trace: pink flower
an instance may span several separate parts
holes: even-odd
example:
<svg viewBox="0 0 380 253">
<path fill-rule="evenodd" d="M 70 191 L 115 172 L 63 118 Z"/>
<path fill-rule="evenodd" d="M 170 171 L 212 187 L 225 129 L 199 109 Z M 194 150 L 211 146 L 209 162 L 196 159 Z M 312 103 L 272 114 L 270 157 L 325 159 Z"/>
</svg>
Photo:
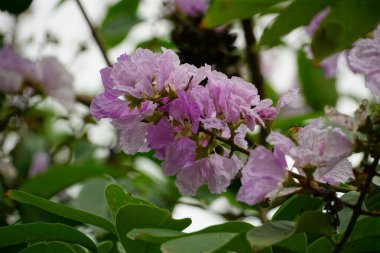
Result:
<svg viewBox="0 0 380 253">
<path fill-rule="evenodd" d="M 201 159 L 188 166 L 186 166 L 179 171 L 177 175 L 176 184 L 182 194 L 190 196 L 195 195 L 197 190 L 203 185 L 207 184 L 209 189 L 211 193 L 219 193 L 224 192 L 231 181 L 235 176 L 242 166 L 242 162 L 234 155 L 230 158 L 219 155 L 215 153 L 206 158 Z"/>
<path fill-rule="evenodd" d="M 273 153 L 261 146 L 259 146 L 252 151 L 251 151 L 248 162 L 242 169 L 242 180 L 241 178 L 242 185 L 237 195 L 237 199 L 248 204 L 253 205 L 262 201 L 268 197 L 279 194 L 282 188 L 282 184 L 286 178 L 287 172 L 285 159 L 283 153 L 278 149 L 276 147 Z"/>
<path fill-rule="evenodd" d="M 366 81 L 366 85 L 370 90 L 375 97 L 380 97 L 380 27 L 379 25 L 374 33 L 375 36 L 374 39 L 360 39 L 354 44 L 352 49 L 347 53 L 347 59 L 349 66 L 353 72 L 358 73 L 363 73 L 365 77 Z"/>
<path fill-rule="evenodd" d="M 295 145 L 290 139 L 279 133 L 273 132 L 267 137 L 267 141 L 283 152 L 285 154 L 287 154 L 293 158 L 295 162 L 295 167 L 305 170 L 313 168 L 316 169 L 313 175 L 315 179 L 332 184 L 337 184 L 347 182 L 349 178 L 353 176 L 350 163 L 346 158 L 351 154 L 352 148 L 352 143 L 340 129 L 330 127 L 322 128 L 323 125 L 321 120 L 317 120 L 298 131 L 297 140 L 298 145 Z M 339 174 L 339 178 L 335 176 Z"/>
</svg>

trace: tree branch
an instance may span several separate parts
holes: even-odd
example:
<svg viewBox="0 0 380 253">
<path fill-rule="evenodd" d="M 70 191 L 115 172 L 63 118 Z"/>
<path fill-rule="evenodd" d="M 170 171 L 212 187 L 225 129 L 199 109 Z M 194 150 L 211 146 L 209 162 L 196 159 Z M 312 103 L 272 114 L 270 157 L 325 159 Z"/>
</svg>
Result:
<svg viewBox="0 0 380 253">
<path fill-rule="evenodd" d="M 86 22 L 90 29 L 93 37 L 100 50 L 103 57 L 107 65 L 111 68 L 112 64 L 108 57 L 106 48 L 103 43 L 99 34 L 97 30 L 91 22 L 83 6 L 80 2 L 80 0 L 75 0 L 82 14 L 86 21 Z"/>
<path fill-rule="evenodd" d="M 357 202 L 353 208 L 353 213 L 350 220 L 347 228 L 339 242 L 337 243 L 333 252 L 334 253 L 339 253 L 342 249 L 349 238 L 360 215 L 363 214 L 362 206 L 366 195 L 368 191 L 371 184 L 372 180 L 376 173 L 376 167 L 379 162 L 379 157 L 378 157 L 373 160 L 372 166 L 366 168 L 368 174 L 364 185 L 360 193 L 359 198 Z"/>
</svg>

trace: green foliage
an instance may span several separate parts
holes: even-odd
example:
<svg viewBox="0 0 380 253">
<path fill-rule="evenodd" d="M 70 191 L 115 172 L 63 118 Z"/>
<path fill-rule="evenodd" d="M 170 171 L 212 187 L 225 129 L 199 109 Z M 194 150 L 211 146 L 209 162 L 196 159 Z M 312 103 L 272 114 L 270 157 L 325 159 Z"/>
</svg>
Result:
<svg viewBox="0 0 380 253">
<path fill-rule="evenodd" d="M 108 48 L 112 48 L 121 42 L 127 35 L 133 26 L 140 22 L 136 12 L 139 5 L 139 0 L 120 0 L 120 1 L 109 7 L 108 11 L 105 18 L 102 22 L 100 29 L 102 35 L 105 43 Z"/>
<path fill-rule="evenodd" d="M 323 0 L 318 2 L 311 2 L 308 0 L 294 0 L 288 7 L 281 11 L 275 20 L 273 24 L 265 29 L 259 43 L 262 46 L 271 47 L 276 46 L 281 43 L 281 37 L 289 33 L 296 28 L 308 25 L 316 14 L 328 6 L 328 3 L 331 1 Z"/>
<path fill-rule="evenodd" d="M 17 15 L 20 14 L 28 9 L 32 2 L 32 0 L 18 0 L 14 1 L 6 0 L 0 0 L 0 10 L 4 11 L 8 11 L 9 13 Z"/>
<path fill-rule="evenodd" d="M 314 34 L 311 46 L 314 56 L 317 60 L 321 60 L 335 53 L 348 48 L 357 40 L 362 37 L 364 37 L 376 27 L 380 20 L 380 2 L 376 0 L 354 0 L 350 1 L 342 0 L 337 0 L 332 3 L 330 12 L 322 22 Z"/>
<path fill-rule="evenodd" d="M 139 204 L 151 206 L 154 206 L 154 204 L 148 201 L 143 200 L 132 196 L 131 193 L 125 191 L 121 186 L 114 184 L 109 184 L 105 189 L 105 197 L 113 217 L 115 217 L 119 209 L 124 206 L 128 204 Z"/>
<path fill-rule="evenodd" d="M 302 214 L 299 218 L 297 222 L 284 220 L 276 220 L 265 224 L 259 227 L 256 227 L 247 232 L 247 238 L 252 248 L 258 250 L 275 245 L 279 248 L 286 248 L 291 251 L 296 250 L 296 252 L 305 247 L 304 236 L 299 236 L 296 234 L 301 233 L 311 234 L 314 236 L 319 236 L 326 235 L 330 237 L 332 234 L 331 219 L 330 215 L 315 211 L 309 211 Z"/>
<path fill-rule="evenodd" d="M 12 199 L 25 204 L 29 204 L 60 216 L 77 221 L 85 223 L 94 225 L 104 229 L 114 234 L 116 234 L 115 228 L 113 224 L 101 217 L 79 210 L 57 203 L 47 200 L 21 191 L 13 190 L 8 191 L 8 196 Z"/>
<path fill-rule="evenodd" d="M 122 175 L 104 165 L 102 165 L 89 161 L 85 163 L 66 165 L 59 165 L 55 166 L 44 172 L 32 178 L 28 181 L 21 185 L 20 190 L 27 192 L 31 194 L 36 195 L 43 198 L 50 198 L 54 196 L 66 188 L 74 184 L 82 181 L 88 178 L 101 176 L 107 174 L 116 175 L 114 176 Z M 66 180 L 61 180 L 64 178 Z"/>
<path fill-rule="evenodd" d="M 323 205 L 323 200 L 319 198 L 313 197 L 306 195 L 294 195 L 288 199 L 285 203 L 283 203 L 273 216 L 272 219 L 273 221 L 278 220 L 289 220 L 291 221 L 297 219 L 302 213 L 306 211 L 310 211 L 321 210 Z"/>
<path fill-rule="evenodd" d="M 176 230 L 181 231 L 191 224 L 189 219 L 175 220 L 171 218 L 171 214 L 167 211 L 163 209 L 157 207 L 139 204 L 128 204 L 118 210 L 116 217 L 116 227 L 117 231 L 120 241 L 127 252 L 143 252 L 155 246 L 153 246 L 148 243 L 140 241 L 135 241 L 128 238 L 127 235 L 129 232 L 136 228 L 157 228 L 172 229 Z"/>
<path fill-rule="evenodd" d="M 62 224 L 34 223 L 29 224 L 13 225 L 4 227 L 0 227 L 0 248 L 11 245 L 15 245 L 25 243 L 43 241 L 55 241 L 68 242 L 78 244 L 88 249 L 93 252 L 97 251 L 96 245 L 85 235 L 77 230 L 69 226 Z"/>
<path fill-rule="evenodd" d="M 329 238 L 323 237 L 319 239 L 318 239 L 308 246 L 307 251 L 309 253 L 314 253 L 327 252 L 331 252 L 334 246 Z"/>
<path fill-rule="evenodd" d="M 336 87 L 336 78 L 325 79 L 323 69 L 320 67 L 313 66 L 312 62 L 308 59 L 305 53 L 301 49 L 298 53 L 297 61 L 298 65 L 298 74 L 302 91 L 305 98 L 307 102 L 314 110 L 318 111 L 322 111 L 326 105 L 335 106 L 338 98 L 338 95 Z"/>
<path fill-rule="evenodd" d="M 156 37 L 155 37 L 151 39 L 150 40 L 139 43 L 136 47 L 137 48 L 145 48 L 155 52 L 161 52 L 163 48 L 176 50 L 176 46 L 174 44 L 167 40 Z"/>
<path fill-rule="evenodd" d="M 292 236 L 295 232 L 296 227 L 296 223 L 291 221 L 274 221 L 263 225 L 259 227 L 256 227 L 250 230 L 247 234 L 247 238 L 252 248 L 259 250 L 273 245 L 282 241 Z"/>
<path fill-rule="evenodd" d="M 51 253 L 55 252 L 64 253 L 75 253 L 75 251 L 67 244 L 60 242 L 43 242 L 39 243 L 35 243 L 21 251 L 19 252 L 22 253 Z"/>
<path fill-rule="evenodd" d="M 250 18 L 254 15 L 265 11 L 269 8 L 282 0 L 273 0 L 269 1 L 255 0 L 245 1 L 223 0 L 212 0 L 208 11 L 205 16 L 203 20 L 203 24 L 207 27 L 211 28 L 228 23 L 236 19 Z"/>
<path fill-rule="evenodd" d="M 234 233 L 220 232 L 218 233 L 214 233 L 198 234 L 172 240 L 165 243 L 161 246 L 162 252 L 167 253 L 173 253 L 180 252 L 184 253 L 205 252 L 218 252 L 217 250 L 221 247 L 227 242 L 236 236 L 238 234 Z"/>
</svg>

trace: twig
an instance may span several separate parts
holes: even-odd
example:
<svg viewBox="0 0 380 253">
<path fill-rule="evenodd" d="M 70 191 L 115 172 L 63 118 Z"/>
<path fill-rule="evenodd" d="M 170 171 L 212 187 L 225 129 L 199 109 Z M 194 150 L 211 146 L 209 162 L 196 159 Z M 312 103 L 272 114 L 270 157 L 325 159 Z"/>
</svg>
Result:
<svg viewBox="0 0 380 253">
<path fill-rule="evenodd" d="M 258 93 L 262 99 L 264 96 L 264 83 L 260 68 L 260 61 L 259 56 L 254 48 L 255 48 L 256 44 L 256 39 L 253 33 L 253 23 L 252 19 L 244 19 L 243 21 L 242 19 L 242 23 L 246 45 L 246 59 L 249 67 L 249 71 L 251 75 L 251 80 L 258 90 Z"/>
<path fill-rule="evenodd" d="M 250 74 L 252 83 L 256 86 L 259 95 L 261 99 L 265 98 L 264 85 L 264 80 L 261 72 L 260 65 L 260 60 L 259 55 L 256 49 L 255 50 L 256 44 L 256 39 L 253 32 L 253 23 L 252 19 L 243 19 L 242 24 L 243 30 L 246 43 L 246 60 L 248 64 Z M 264 145 L 268 133 L 268 129 L 262 127 L 260 133 L 260 143 Z"/>
<path fill-rule="evenodd" d="M 91 22 L 87 14 L 79 0 L 75 0 L 77 4 L 89 27 L 91 31 L 93 37 L 97 44 L 106 63 L 110 68 L 112 65 L 112 64 L 108 57 L 106 48 L 105 47 L 103 43 L 97 30 Z"/>
<path fill-rule="evenodd" d="M 337 243 L 333 252 L 334 253 L 339 253 L 342 249 L 349 238 L 357 221 L 357 220 L 361 214 L 363 214 L 362 206 L 367 192 L 371 184 L 371 183 L 376 171 L 376 167 L 379 162 L 379 157 L 378 157 L 374 159 L 374 160 L 371 167 L 368 168 L 368 175 L 364 185 L 360 193 L 359 198 L 357 202 L 353 208 L 353 212 L 347 228 L 339 242 Z"/>
<path fill-rule="evenodd" d="M 217 135 L 215 135 L 214 138 L 226 144 L 231 147 L 232 150 L 238 151 L 245 154 L 249 156 L 250 152 L 250 151 L 240 146 L 235 144 L 232 139 L 228 138 L 225 138 L 221 136 Z M 212 131 L 205 129 L 201 126 L 199 127 L 199 131 L 203 132 L 211 136 L 213 136 L 213 135 Z"/>
</svg>

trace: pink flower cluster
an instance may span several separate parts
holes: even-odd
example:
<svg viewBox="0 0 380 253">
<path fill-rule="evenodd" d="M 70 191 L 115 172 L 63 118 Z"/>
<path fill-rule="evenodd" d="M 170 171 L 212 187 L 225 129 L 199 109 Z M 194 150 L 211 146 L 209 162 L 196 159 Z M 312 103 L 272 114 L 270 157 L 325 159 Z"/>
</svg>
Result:
<svg viewBox="0 0 380 253">
<path fill-rule="evenodd" d="M 75 94 L 72 86 L 73 78 L 59 61 L 54 57 L 44 57 L 35 63 L 25 58 L 18 54 L 9 46 L 6 45 L 2 48 L 0 48 L 0 93 L 11 94 L 17 94 L 24 88 L 25 80 L 33 83 L 33 88 L 37 88 L 48 95 L 54 98 L 69 110 L 73 110 L 75 101 Z"/>
<path fill-rule="evenodd" d="M 277 107 L 272 107 L 272 101 L 268 99 L 260 100 L 256 87 L 237 77 L 230 78 L 219 72 L 211 70 L 210 66 L 206 65 L 200 68 L 187 64 L 181 64 L 177 55 L 172 50 L 165 50 L 161 53 L 156 53 L 143 49 L 138 49 L 132 56 L 124 55 L 120 56 L 114 66 L 102 69 L 101 74 L 105 91 L 93 99 L 90 110 L 93 116 L 98 119 L 105 118 L 112 118 L 113 125 L 121 131 L 121 144 L 124 151 L 128 154 L 147 151 L 151 149 L 155 151 L 155 156 L 164 161 L 162 165 L 164 173 L 168 175 L 176 175 L 176 182 L 182 194 L 189 195 L 194 195 L 200 186 L 207 184 L 211 193 L 218 193 L 223 192 L 243 165 L 241 161 L 229 149 L 230 147 L 219 140 L 222 138 L 242 147 L 247 147 L 247 143 L 244 138 L 248 129 L 253 130 L 257 124 L 263 125 L 268 120 L 274 120 L 280 108 L 293 100 L 298 92 L 294 90 L 284 95 L 279 101 Z"/>
</svg>

